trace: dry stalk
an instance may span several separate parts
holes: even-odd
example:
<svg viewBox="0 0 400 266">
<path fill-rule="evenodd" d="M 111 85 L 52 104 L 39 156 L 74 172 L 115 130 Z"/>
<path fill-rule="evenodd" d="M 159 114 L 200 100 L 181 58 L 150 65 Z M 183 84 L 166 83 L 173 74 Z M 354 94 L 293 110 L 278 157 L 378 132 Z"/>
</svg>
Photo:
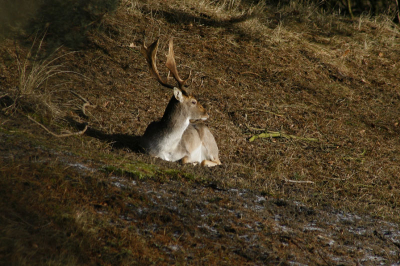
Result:
<svg viewBox="0 0 400 266">
<path fill-rule="evenodd" d="M 283 117 L 284 115 L 276 113 L 271 111 L 265 110 L 254 108 L 245 108 L 244 110 L 254 111 L 258 111 L 268 113 L 279 117 Z"/>
<path fill-rule="evenodd" d="M 83 135 L 86 131 L 88 128 L 88 124 L 85 124 L 85 128 L 82 130 L 78 132 L 62 134 L 57 134 L 53 132 L 48 129 L 42 124 L 38 122 L 29 116 L 27 116 L 27 118 L 35 123 L 40 126 L 50 134 L 54 136 L 55 137 L 61 138 L 62 137 L 66 137 L 79 135 Z"/>
<path fill-rule="evenodd" d="M 306 184 L 315 184 L 315 182 L 306 180 L 307 181 L 301 181 L 286 179 L 285 177 L 284 181 L 290 183 Z"/>
<path fill-rule="evenodd" d="M 267 132 L 252 136 L 249 140 L 249 142 L 251 142 L 259 138 L 278 138 L 295 139 L 305 141 L 318 142 L 319 140 L 315 138 L 310 138 L 300 137 L 293 135 L 289 135 L 284 133 L 278 132 L 267 131 Z"/>
<path fill-rule="evenodd" d="M 260 77 L 262 76 L 258 74 L 253 72 L 247 71 L 240 73 L 242 75 L 246 74 L 250 74 Z"/>
<path fill-rule="evenodd" d="M 83 101 L 84 103 L 81 108 L 82 113 L 86 116 L 87 116 L 86 111 L 86 107 L 90 107 L 95 108 L 97 107 L 97 105 L 93 105 L 86 99 L 77 93 L 71 90 L 70 92 L 77 97 Z"/>
</svg>

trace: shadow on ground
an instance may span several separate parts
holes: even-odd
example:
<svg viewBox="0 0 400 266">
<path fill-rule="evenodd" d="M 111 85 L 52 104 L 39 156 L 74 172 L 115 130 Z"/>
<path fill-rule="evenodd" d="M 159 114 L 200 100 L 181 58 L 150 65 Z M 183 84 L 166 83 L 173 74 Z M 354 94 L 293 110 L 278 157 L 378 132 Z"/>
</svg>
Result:
<svg viewBox="0 0 400 266">
<path fill-rule="evenodd" d="M 140 146 L 140 142 L 141 136 L 134 136 L 126 134 L 108 134 L 101 131 L 95 128 L 88 126 L 87 130 L 85 131 L 85 135 L 95 138 L 103 142 L 110 143 L 113 148 L 118 149 L 129 149 L 136 153 L 143 153 L 144 151 Z M 80 123 L 68 116 L 67 120 L 70 125 L 78 130 L 84 130 L 86 123 Z"/>
</svg>

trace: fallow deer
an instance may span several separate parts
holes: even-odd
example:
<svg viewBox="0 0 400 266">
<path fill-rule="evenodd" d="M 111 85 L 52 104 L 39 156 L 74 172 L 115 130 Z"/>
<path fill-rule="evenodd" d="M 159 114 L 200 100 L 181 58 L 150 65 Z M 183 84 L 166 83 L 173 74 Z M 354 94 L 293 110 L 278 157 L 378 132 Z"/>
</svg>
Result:
<svg viewBox="0 0 400 266">
<path fill-rule="evenodd" d="M 203 107 L 193 96 L 191 92 L 184 86 L 189 77 L 184 80 L 179 77 L 174 56 L 173 43 L 172 39 L 170 39 L 166 65 L 173 77 L 177 82 L 178 88 L 168 83 L 168 79 L 162 79 L 156 66 L 156 56 L 159 42 L 157 40 L 148 47 L 143 43 L 141 50 L 149 66 L 150 73 L 155 77 L 162 86 L 173 89 L 173 94 L 160 121 L 150 123 L 141 139 L 141 145 L 148 154 L 172 162 L 180 160 L 184 163 L 191 163 L 195 164 L 199 163 L 203 166 L 215 166 L 221 164 L 218 154 L 218 148 L 214 137 L 206 125 L 201 122 L 207 119 L 209 116 Z"/>
</svg>

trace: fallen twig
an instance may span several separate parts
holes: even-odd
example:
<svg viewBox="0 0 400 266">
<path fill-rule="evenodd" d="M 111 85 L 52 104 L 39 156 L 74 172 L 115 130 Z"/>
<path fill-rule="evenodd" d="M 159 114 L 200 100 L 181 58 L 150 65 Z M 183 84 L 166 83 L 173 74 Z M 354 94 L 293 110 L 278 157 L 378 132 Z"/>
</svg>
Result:
<svg viewBox="0 0 400 266">
<path fill-rule="evenodd" d="M 284 181 L 289 183 L 293 183 L 308 184 L 315 184 L 315 182 L 306 180 L 307 181 L 303 181 L 291 180 L 285 178 Z"/>
<path fill-rule="evenodd" d="M 84 134 L 88 128 L 88 124 L 85 124 L 85 128 L 82 130 L 78 132 L 62 134 L 57 134 L 53 132 L 48 129 L 42 124 L 38 122 L 29 116 L 27 116 L 27 118 L 40 126 L 50 134 L 54 136 L 55 137 L 66 137 L 80 135 Z"/>
<path fill-rule="evenodd" d="M 249 140 L 249 142 L 251 142 L 259 138 L 279 138 L 294 139 L 306 141 L 309 141 L 318 142 L 319 140 L 315 138 L 310 138 L 300 137 L 292 135 L 284 134 L 286 133 L 268 131 L 267 132 L 261 133 L 262 134 L 252 136 Z"/>
<path fill-rule="evenodd" d="M 77 97 L 83 101 L 84 103 L 81 108 L 81 110 L 83 114 L 83 115 L 87 117 L 86 111 L 86 107 L 90 107 L 95 108 L 97 107 L 97 105 L 93 105 L 86 99 L 77 93 L 71 90 L 70 92 Z"/>
<path fill-rule="evenodd" d="M 247 129 L 255 131 L 265 131 L 265 129 L 263 128 L 257 128 L 251 127 L 246 124 L 244 125 L 248 128 Z"/>
<path fill-rule="evenodd" d="M 243 75 L 244 74 L 251 74 L 255 75 L 259 77 L 262 77 L 258 74 L 253 72 L 247 71 L 245 72 L 239 73 Z"/>
<path fill-rule="evenodd" d="M 258 111 L 268 113 L 279 117 L 283 117 L 285 115 L 280 114 L 270 111 L 261 109 L 253 108 L 245 108 L 245 110 Z"/>
</svg>

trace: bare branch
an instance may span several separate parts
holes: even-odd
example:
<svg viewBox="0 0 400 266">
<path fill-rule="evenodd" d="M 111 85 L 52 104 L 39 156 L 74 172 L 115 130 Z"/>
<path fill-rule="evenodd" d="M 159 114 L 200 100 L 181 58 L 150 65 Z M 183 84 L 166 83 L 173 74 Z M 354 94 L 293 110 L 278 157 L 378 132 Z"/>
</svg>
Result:
<svg viewBox="0 0 400 266">
<path fill-rule="evenodd" d="M 72 133 L 60 134 L 56 134 L 48 129 L 42 124 L 38 122 L 29 116 L 27 116 L 27 118 L 35 123 L 40 126 L 50 134 L 54 136 L 55 137 L 66 137 L 79 135 L 83 135 L 86 131 L 88 128 L 88 124 L 85 124 L 85 128 L 82 130 L 78 132 Z"/>
<path fill-rule="evenodd" d="M 249 142 L 251 142 L 259 138 L 279 138 L 294 139 L 303 141 L 318 142 L 319 142 L 319 140 L 315 138 L 310 138 L 300 137 L 279 132 L 267 131 L 268 132 L 260 133 L 262 134 L 252 136 L 249 140 Z"/>
<path fill-rule="evenodd" d="M 304 181 L 290 180 L 285 178 L 284 181 L 290 183 L 306 184 L 315 184 L 315 182 L 311 181 Z"/>
<path fill-rule="evenodd" d="M 97 107 L 97 105 L 93 105 L 86 99 L 77 93 L 71 90 L 70 92 L 77 97 L 83 101 L 84 101 L 84 103 L 81 108 L 82 113 L 87 117 L 86 111 L 86 107 L 90 107 L 95 108 Z"/>
</svg>

